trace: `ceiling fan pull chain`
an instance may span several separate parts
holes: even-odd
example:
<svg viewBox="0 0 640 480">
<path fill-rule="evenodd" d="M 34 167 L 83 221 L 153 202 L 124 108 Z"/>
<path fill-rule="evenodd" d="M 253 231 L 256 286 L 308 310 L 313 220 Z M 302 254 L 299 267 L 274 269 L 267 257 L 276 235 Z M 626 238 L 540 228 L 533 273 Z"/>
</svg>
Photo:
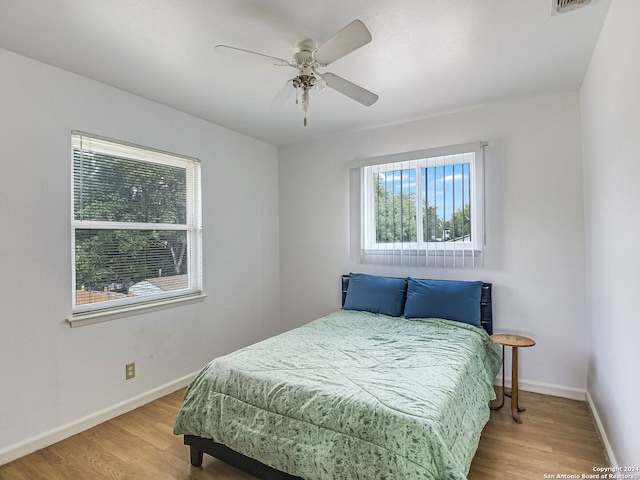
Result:
<svg viewBox="0 0 640 480">
<path fill-rule="evenodd" d="M 306 128 L 307 124 L 307 114 L 309 110 L 309 101 L 310 103 L 309 91 L 310 87 L 306 86 L 308 87 L 303 87 L 302 102 L 302 106 L 301 108 L 304 113 L 304 125 Z"/>
</svg>

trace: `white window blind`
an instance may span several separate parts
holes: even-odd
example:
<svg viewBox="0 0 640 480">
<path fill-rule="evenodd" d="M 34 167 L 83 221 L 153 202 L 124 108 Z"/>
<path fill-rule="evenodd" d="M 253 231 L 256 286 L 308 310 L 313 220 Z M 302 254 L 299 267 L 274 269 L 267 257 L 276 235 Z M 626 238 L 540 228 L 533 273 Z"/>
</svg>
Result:
<svg viewBox="0 0 640 480">
<path fill-rule="evenodd" d="M 134 304 L 151 303 L 178 297 L 199 294 L 202 288 L 202 246 L 200 168 L 200 160 L 171 154 L 78 132 L 72 132 L 72 289 L 72 313 L 77 316 L 91 312 L 124 308 Z"/>
<path fill-rule="evenodd" d="M 356 245 L 359 250 L 353 257 L 359 262 L 437 267 L 472 267 L 481 265 L 484 240 L 483 144 L 479 142 L 437 149 L 425 150 L 359 160 L 351 163 L 351 197 L 359 201 L 359 212 L 351 205 L 352 236 L 359 236 L 359 242 L 352 241 L 352 251 Z"/>
</svg>

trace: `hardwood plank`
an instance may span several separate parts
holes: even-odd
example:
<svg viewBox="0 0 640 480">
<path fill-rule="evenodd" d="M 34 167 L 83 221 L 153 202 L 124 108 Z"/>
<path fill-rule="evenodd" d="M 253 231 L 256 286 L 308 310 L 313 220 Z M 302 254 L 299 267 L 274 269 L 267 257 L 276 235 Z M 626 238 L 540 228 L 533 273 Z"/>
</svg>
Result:
<svg viewBox="0 0 640 480">
<path fill-rule="evenodd" d="M 184 446 L 181 437 L 172 434 L 173 422 L 185 393 L 183 389 L 51 446 L 0 467 L 0 480 L 73 480 L 78 479 L 107 480 L 250 480 L 255 478 L 206 455 L 201 469 L 190 466 L 188 447 Z M 594 466 L 608 465 L 587 404 L 583 402 L 520 391 L 520 405 L 528 410 L 521 413 L 522 425 L 513 422 L 509 408 L 491 412 L 491 418 L 484 430 L 468 476 L 469 480 L 514 479 L 542 479 L 544 474 L 573 473 L 591 473 Z"/>
</svg>

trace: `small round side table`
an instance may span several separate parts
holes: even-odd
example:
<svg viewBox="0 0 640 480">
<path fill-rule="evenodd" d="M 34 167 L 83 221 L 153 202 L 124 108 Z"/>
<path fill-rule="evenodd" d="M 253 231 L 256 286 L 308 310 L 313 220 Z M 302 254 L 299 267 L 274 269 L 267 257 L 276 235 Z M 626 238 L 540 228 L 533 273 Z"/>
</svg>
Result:
<svg viewBox="0 0 640 480">
<path fill-rule="evenodd" d="M 520 335 L 500 334 L 494 334 L 489 338 L 496 343 L 502 345 L 502 356 L 503 360 L 502 371 L 502 393 L 501 404 L 489 407 L 493 410 L 499 410 L 503 407 L 505 396 L 511 396 L 511 410 L 513 418 L 520 425 L 522 422 L 517 412 L 525 411 L 525 409 L 520 408 L 518 400 L 518 347 L 529 347 L 535 345 L 535 341 L 529 338 Z M 505 393 L 505 346 L 512 347 L 512 379 L 511 394 Z"/>
</svg>

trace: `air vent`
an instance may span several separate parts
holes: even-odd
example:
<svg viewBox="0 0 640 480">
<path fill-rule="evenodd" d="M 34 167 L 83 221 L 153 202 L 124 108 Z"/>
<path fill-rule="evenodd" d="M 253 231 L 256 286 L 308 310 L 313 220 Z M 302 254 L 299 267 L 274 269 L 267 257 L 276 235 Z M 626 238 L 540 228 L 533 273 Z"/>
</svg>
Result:
<svg viewBox="0 0 640 480">
<path fill-rule="evenodd" d="M 586 6 L 591 3 L 592 0 L 552 0 L 552 9 L 551 14 L 554 15 L 564 13 Z"/>
</svg>

